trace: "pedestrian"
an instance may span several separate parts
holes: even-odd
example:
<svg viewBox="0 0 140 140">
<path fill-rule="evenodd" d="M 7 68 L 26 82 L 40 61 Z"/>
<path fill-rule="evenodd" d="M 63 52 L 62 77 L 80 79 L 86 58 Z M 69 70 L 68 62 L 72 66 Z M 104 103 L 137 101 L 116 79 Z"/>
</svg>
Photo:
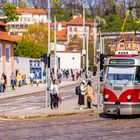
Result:
<svg viewBox="0 0 140 140">
<path fill-rule="evenodd" d="M 80 93 L 78 97 L 78 99 L 79 109 L 83 109 L 84 102 L 85 98 L 86 90 L 86 81 L 84 79 L 80 85 Z"/>
<path fill-rule="evenodd" d="M 16 77 L 12 71 L 12 73 L 10 77 L 10 81 L 13 91 L 15 89 L 14 86 L 15 88 L 16 82 Z"/>
<path fill-rule="evenodd" d="M 1 79 L 2 78 L 3 79 L 2 82 L 4 79 L 3 88 L 5 91 L 6 89 L 7 81 L 7 77 L 5 73 L 3 71 Z"/>
<path fill-rule="evenodd" d="M 91 109 L 91 103 L 94 103 L 95 101 L 95 97 L 92 86 L 92 82 L 89 80 L 87 84 L 86 92 L 87 90 L 86 94 L 87 108 Z"/>
<path fill-rule="evenodd" d="M 33 84 L 35 76 L 33 72 L 31 72 L 29 76 L 31 86 L 33 86 Z"/>
<path fill-rule="evenodd" d="M 26 85 L 26 74 L 23 74 L 22 77 L 22 84 L 23 86 Z"/>
<path fill-rule="evenodd" d="M 50 88 L 51 93 L 50 91 L 50 96 L 51 102 L 50 100 L 51 109 L 56 108 L 58 108 L 58 103 L 59 99 L 58 95 L 59 91 L 58 82 L 56 79 L 54 79 L 52 84 L 51 85 L 51 90 Z"/>
<path fill-rule="evenodd" d="M 17 76 L 18 87 L 21 87 L 22 83 L 22 77 L 21 73 L 18 73 Z"/>
<path fill-rule="evenodd" d="M 5 82 L 4 78 L 2 77 L 4 76 L 1 76 L 0 83 L 0 92 L 4 92 L 5 90 L 4 86 Z"/>
<path fill-rule="evenodd" d="M 60 70 L 59 70 L 57 74 L 57 78 L 59 82 L 60 84 L 62 80 L 62 74 Z"/>
<path fill-rule="evenodd" d="M 37 87 L 39 83 L 39 79 L 40 77 L 39 72 L 36 72 L 35 75 L 35 79 Z"/>
<path fill-rule="evenodd" d="M 43 83 L 46 83 L 46 69 L 44 69 L 42 73 L 43 81 Z"/>
</svg>

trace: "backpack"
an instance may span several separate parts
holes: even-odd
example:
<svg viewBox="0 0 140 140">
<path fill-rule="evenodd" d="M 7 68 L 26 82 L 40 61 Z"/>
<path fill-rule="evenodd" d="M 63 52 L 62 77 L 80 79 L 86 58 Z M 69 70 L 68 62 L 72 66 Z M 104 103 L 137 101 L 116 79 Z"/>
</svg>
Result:
<svg viewBox="0 0 140 140">
<path fill-rule="evenodd" d="M 77 87 L 76 85 L 75 91 L 76 95 L 80 95 L 81 93 L 80 85 L 78 85 Z"/>
</svg>

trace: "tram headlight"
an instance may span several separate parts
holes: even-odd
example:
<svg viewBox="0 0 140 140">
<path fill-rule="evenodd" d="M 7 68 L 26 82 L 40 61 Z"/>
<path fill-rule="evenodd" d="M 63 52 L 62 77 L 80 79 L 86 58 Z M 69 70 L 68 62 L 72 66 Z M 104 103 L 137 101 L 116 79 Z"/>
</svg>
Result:
<svg viewBox="0 0 140 140">
<path fill-rule="evenodd" d="M 132 98 L 131 94 L 130 96 L 129 94 L 127 97 L 127 100 L 131 100 Z"/>
<path fill-rule="evenodd" d="M 109 99 L 109 95 L 107 94 L 106 93 L 104 97 L 106 98 L 104 99 Z"/>
</svg>

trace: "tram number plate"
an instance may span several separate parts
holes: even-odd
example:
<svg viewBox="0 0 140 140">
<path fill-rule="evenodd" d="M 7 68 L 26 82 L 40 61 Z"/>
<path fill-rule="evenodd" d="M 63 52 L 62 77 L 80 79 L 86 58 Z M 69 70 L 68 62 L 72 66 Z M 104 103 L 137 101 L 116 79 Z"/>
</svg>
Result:
<svg viewBox="0 0 140 140">
<path fill-rule="evenodd" d="M 122 90 L 122 87 L 115 87 L 112 89 L 117 90 Z"/>
</svg>

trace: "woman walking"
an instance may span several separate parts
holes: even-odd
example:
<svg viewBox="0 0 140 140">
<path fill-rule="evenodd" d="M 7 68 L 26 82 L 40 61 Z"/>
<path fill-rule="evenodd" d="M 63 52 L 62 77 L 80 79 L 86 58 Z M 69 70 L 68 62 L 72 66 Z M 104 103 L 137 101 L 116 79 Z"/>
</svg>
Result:
<svg viewBox="0 0 140 140">
<path fill-rule="evenodd" d="M 51 109 L 56 108 L 58 108 L 58 102 L 59 98 L 58 95 L 59 91 L 58 82 L 56 79 L 54 79 L 52 84 L 51 87 L 50 97 L 51 101 L 50 100 Z"/>
<path fill-rule="evenodd" d="M 91 102 L 92 104 L 95 100 L 95 97 L 92 86 L 92 82 L 89 80 L 87 84 L 87 88 L 86 97 L 87 104 L 87 108 L 91 109 Z"/>
</svg>

